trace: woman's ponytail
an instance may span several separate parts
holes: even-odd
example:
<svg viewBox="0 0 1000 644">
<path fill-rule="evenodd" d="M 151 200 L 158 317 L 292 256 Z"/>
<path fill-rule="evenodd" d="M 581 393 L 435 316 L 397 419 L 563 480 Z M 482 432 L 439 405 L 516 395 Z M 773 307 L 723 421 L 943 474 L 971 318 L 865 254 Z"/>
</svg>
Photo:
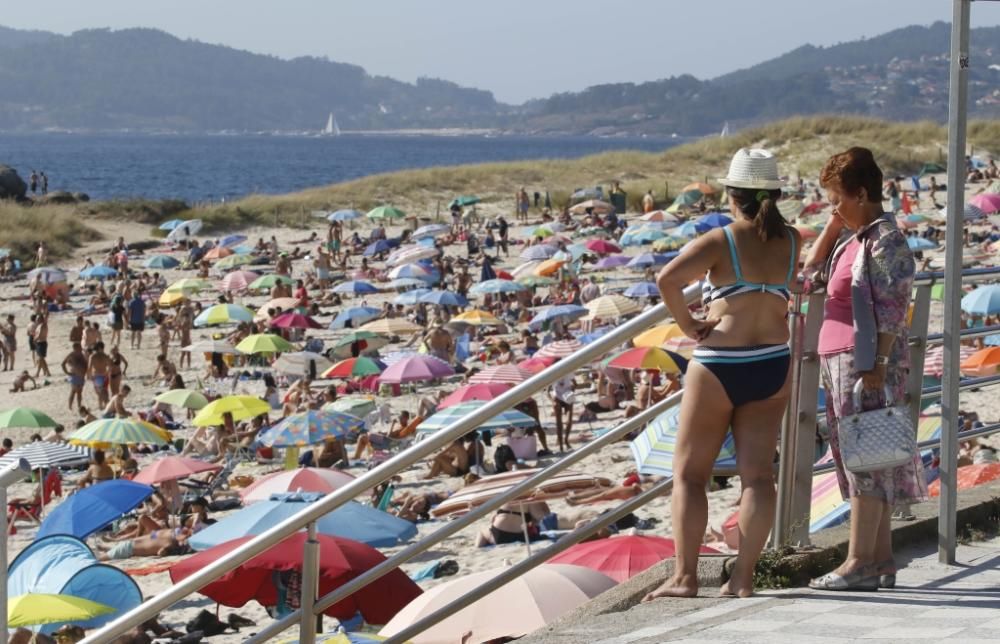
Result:
<svg viewBox="0 0 1000 644">
<path fill-rule="evenodd" d="M 730 188 L 729 193 L 739 210 L 748 218 L 752 219 L 759 237 L 763 242 L 775 238 L 784 238 L 786 233 L 786 224 L 777 206 L 777 202 L 781 195 L 781 189 L 767 190 L 736 189 Z"/>
</svg>

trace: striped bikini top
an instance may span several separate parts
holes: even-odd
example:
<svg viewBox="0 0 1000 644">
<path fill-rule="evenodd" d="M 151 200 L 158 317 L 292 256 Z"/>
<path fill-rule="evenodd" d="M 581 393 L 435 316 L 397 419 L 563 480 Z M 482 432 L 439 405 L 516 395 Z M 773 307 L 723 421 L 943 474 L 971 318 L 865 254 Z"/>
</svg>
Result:
<svg viewBox="0 0 1000 644">
<path fill-rule="evenodd" d="M 783 298 L 787 303 L 791 297 L 789 286 L 793 278 L 796 266 L 796 240 L 794 235 L 789 231 L 791 242 L 791 255 L 785 282 L 768 284 L 751 282 L 744 279 L 736 249 L 735 242 L 729 226 L 723 228 L 728 244 L 736 281 L 731 284 L 715 286 L 706 280 L 703 290 L 702 304 L 707 305 L 713 301 L 750 293 L 770 293 Z"/>
</svg>

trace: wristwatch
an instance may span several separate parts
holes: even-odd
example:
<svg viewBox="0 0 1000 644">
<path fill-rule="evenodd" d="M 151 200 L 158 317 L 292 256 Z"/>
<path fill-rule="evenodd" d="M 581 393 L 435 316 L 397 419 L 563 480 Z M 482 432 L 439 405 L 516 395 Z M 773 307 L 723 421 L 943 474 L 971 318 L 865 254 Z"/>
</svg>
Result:
<svg viewBox="0 0 1000 644">
<path fill-rule="evenodd" d="M 889 361 L 889 357 L 882 355 L 877 355 L 875 358 L 875 365 L 888 365 Z"/>
</svg>

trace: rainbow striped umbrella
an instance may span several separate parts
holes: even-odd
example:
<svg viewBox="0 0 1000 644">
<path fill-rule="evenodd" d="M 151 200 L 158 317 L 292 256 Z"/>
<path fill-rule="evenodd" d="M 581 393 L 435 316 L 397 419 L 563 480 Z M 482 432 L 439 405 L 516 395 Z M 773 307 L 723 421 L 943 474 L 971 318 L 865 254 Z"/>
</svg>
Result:
<svg viewBox="0 0 1000 644">
<path fill-rule="evenodd" d="M 648 425 L 630 444 L 633 455 L 640 473 L 654 475 L 673 476 L 673 457 L 679 424 L 680 405 L 677 405 L 664 412 Z M 731 432 L 727 433 L 715 464 L 716 467 L 735 467 L 735 442 Z"/>
<path fill-rule="evenodd" d="M 666 373 L 680 373 L 686 365 L 682 365 L 668 352 L 657 347 L 639 347 L 622 352 L 608 361 L 608 366 L 626 369 L 656 370 Z"/>
<path fill-rule="evenodd" d="M 288 416 L 261 434 L 258 440 L 265 446 L 278 447 L 301 447 L 319 443 L 328 438 L 342 438 L 351 433 L 356 433 L 364 427 L 364 421 L 349 414 L 328 409 L 312 410 Z"/>
<path fill-rule="evenodd" d="M 170 433 L 148 422 L 134 418 L 112 418 L 93 421 L 73 433 L 69 438 L 70 444 L 83 445 L 97 447 L 108 444 L 113 445 L 128 445 L 141 444 L 166 445 L 171 439 Z"/>
<path fill-rule="evenodd" d="M 321 377 L 326 379 L 339 378 L 350 378 L 381 374 L 385 369 L 385 365 L 379 361 L 364 357 L 357 357 L 344 360 L 336 363 L 329 369 L 324 372 Z"/>
</svg>

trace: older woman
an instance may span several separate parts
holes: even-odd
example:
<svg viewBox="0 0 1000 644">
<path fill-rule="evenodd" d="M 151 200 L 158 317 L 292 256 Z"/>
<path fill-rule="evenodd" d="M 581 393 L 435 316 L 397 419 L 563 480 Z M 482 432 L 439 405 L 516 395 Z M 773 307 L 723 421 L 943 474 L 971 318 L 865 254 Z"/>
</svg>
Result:
<svg viewBox="0 0 1000 644">
<path fill-rule="evenodd" d="M 674 488 L 672 498 L 673 535 L 677 544 L 677 564 L 674 576 L 644 599 L 697 595 L 697 559 L 709 516 L 706 489 L 727 431 L 731 426 L 736 443 L 737 465 L 742 485 L 739 516 L 740 550 L 729 581 L 722 587 L 722 594 L 743 597 L 753 594 L 753 570 L 772 526 L 776 497 L 773 468 L 778 432 L 789 395 L 789 334 L 786 320 L 791 286 L 798 269 L 800 239 L 796 230 L 787 226 L 777 208 L 781 185 L 776 160 L 768 150 L 740 149 L 733 158 L 728 177 L 719 180 L 726 186 L 734 223 L 701 236 L 662 270 L 657 281 L 662 297 L 683 333 L 699 342 L 687 371 L 674 457 Z M 704 321 L 692 318 L 682 288 L 707 274 L 710 282 L 703 299 L 709 310 Z"/>
<path fill-rule="evenodd" d="M 852 472 L 844 468 L 839 447 L 838 426 L 840 420 L 857 412 L 851 395 L 859 378 L 864 385 L 860 400 L 863 411 L 885 405 L 883 388 L 897 401 L 903 400 L 908 371 L 907 314 L 915 267 L 905 236 L 898 230 L 891 214 L 883 212 L 881 186 L 884 178 L 870 150 L 858 146 L 829 158 L 821 173 L 821 183 L 835 212 L 807 258 L 807 270 L 825 265 L 826 292 L 825 316 L 819 339 L 822 378 L 827 392 L 827 410 L 831 448 L 842 496 L 851 503 L 851 528 L 848 558 L 835 570 L 810 582 L 810 587 L 827 590 L 869 590 L 894 586 L 896 568 L 892 557 L 890 520 L 893 504 L 926 500 L 927 490 L 919 454 L 906 464 L 882 471 Z M 851 234 L 840 235 L 845 226 Z"/>
</svg>

